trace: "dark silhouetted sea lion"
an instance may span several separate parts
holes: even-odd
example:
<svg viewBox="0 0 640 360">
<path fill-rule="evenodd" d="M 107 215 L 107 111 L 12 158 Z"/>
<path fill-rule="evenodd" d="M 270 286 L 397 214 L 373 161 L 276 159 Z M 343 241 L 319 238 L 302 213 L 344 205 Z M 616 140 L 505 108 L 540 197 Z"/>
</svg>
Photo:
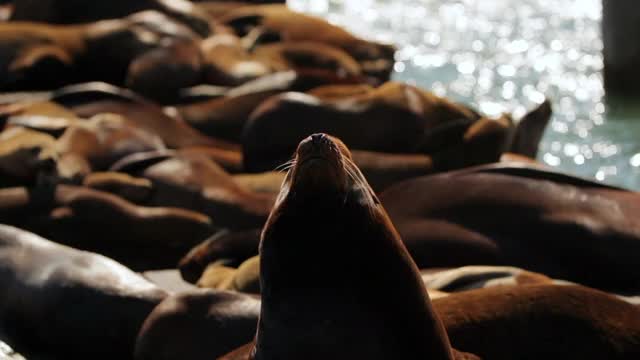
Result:
<svg viewBox="0 0 640 360">
<path fill-rule="evenodd" d="M 138 336 L 135 351 L 135 360 L 171 360 L 178 359 L 201 360 L 214 359 L 243 344 L 250 340 L 255 333 L 255 326 L 260 310 L 260 301 L 250 296 L 231 292 L 215 291 L 186 292 L 169 297 L 154 309 L 143 325 Z M 208 344 L 205 346 L 191 346 L 194 344 Z"/>
<path fill-rule="evenodd" d="M 413 179 L 396 184 L 382 193 L 381 198 L 415 261 L 422 267 L 453 267 L 477 264 L 516 266 L 557 278 L 608 290 L 635 291 L 640 290 L 640 271 L 635 254 L 640 251 L 640 231 L 634 219 L 640 211 L 640 196 L 636 193 L 605 186 L 601 184 L 525 165 L 514 167 L 498 165 L 481 167 Z"/>
<path fill-rule="evenodd" d="M 255 344 L 226 357 L 241 359 L 350 359 L 357 358 L 378 359 L 407 358 L 454 359 L 454 354 L 442 325 L 433 310 L 417 269 L 381 205 L 353 162 L 348 149 L 340 141 L 323 134 L 315 134 L 300 143 L 294 161 L 275 206 L 263 231 L 261 243 L 261 272 L 262 304 Z M 320 266 L 328 261 L 332 262 L 330 267 Z M 300 272 L 302 266 L 309 271 Z"/>
<path fill-rule="evenodd" d="M 138 275 L 112 260 L 96 254 L 80 251 L 48 241 L 34 234 L 10 226 L 0 225 L 0 328 L 11 340 L 12 345 L 24 352 L 36 349 L 52 357 L 76 359 L 88 358 L 103 359 L 130 359 L 134 346 L 136 335 L 146 317 L 167 294 Z"/>
</svg>

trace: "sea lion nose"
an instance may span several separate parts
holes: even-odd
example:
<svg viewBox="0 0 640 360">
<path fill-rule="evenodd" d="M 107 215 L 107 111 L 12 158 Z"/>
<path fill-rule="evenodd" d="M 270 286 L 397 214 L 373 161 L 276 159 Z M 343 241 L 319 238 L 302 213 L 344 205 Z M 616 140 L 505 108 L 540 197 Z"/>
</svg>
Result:
<svg viewBox="0 0 640 360">
<path fill-rule="evenodd" d="M 318 144 L 322 144 L 327 142 L 327 138 L 326 134 L 320 133 L 318 133 L 310 135 L 311 141 L 314 145 Z"/>
</svg>

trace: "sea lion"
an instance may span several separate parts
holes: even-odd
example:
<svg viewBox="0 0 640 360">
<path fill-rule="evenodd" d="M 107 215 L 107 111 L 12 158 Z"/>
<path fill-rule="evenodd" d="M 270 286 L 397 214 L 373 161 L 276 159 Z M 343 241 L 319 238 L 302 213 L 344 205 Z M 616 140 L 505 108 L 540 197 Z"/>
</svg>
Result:
<svg viewBox="0 0 640 360">
<path fill-rule="evenodd" d="M 388 80 L 394 63 L 395 48 L 390 45 L 377 43 L 361 39 L 351 34 L 345 30 L 322 19 L 290 10 L 284 5 L 256 5 L 236 8 L 225 13 L 219 20 L 224 24 L 233 28 L 239 36 L 255 39 L 253 44 L 262 44 L 276 40 L 296 42 L 303 41 L 310 41 L 324 43 L 343 50 L 359 62 L 364 73 L 372 77 L 377 82 L 383 82 Z"/>
<path fill-rule="evenodd" d="M 349 151 L 343 143 L 324 134 L 315 134 L 300 143 L 295 156 L 295 165 L 289 172 L 275 206 L 263 231 L 260 248 L 262 301 L 255 344 L 231 354 L 226 358 L 249 359 L 345 359 L 360 358 L 375 359 L 408 358 L 453 359 L 454 353 L 441 322 L 434 312 L 416 267 L 381 205 L 350 157 Z M 320 266 L 330 259 L 331 267 Z M 304 266 L 308 271 L 302 273 L 298 270 Z"/>
<path fill-rule="evenodd" d="M 4 75 L 0 84 L 0 88 L 6 90 L 15 90 L 52 89 L 66 84 L 100 80 L 119 85 L 124 83 L 128 69 L 132 61 L 150 50 L 165 47 L 172 41 L 188 41 L 196 43 L 201 38 L 187 27 L 158 12 L 152 10 L 133 14 L 125 18 L 99 21 L 76 25 L 59 25 L 25 22 L 16 22 L 0 23 L 0 75 Z"/>
<path fill-rule="evenodd" d="M 97 82 L 65 87 L 54 92 L 50 95 L 50 99 L 66 107 L 79 117 L 88 118 L 103 113 L 113 113 L 118 114 L 133 122 L 137 126 L 159 136 L 169 148 L 178 148 L 192 146 L 208 146 L 228 150 L 239 150 L 238 145 L 203 135 L 186 124 L 178 117 L 167 115 L 160 106 L 128 90 L 107 84 Z"/>
<path fill-rule="evenodd" d="M 145 321 L 141 328 L 136 342 L 135 355 L 135 360 L 167 360 L 180 359 L 199 360 L 214 359 L 249 341 L 255 333 L 255 326 L 260 310 L 260 301 L 248 295 L 230 292 L 206 290 L 184 292 L 169 297 L 154 309 Z"/>
<path fill-rule="evenodd" d="M 263 102 L 253 113 L 243 132 L 243 152 L 246 170 L 254 172 L 271 170 L 286 160 L 301 139 L 316 131 L 323 131 L 342 138 L 352 149 L 392 153 L 417 153 L 432 156 L 435 165 L 442 169 L 497 161 L 501 153 L 507 150 L 509 138 L 512 131 L 510 122 L 480 118 L 468 109 L 415 87 L 400 83 L 390 82 L 372 90 L 341 98 L 322 98 L 300 93 L 287 93 L 275 96 Z M 263 137 L 265 133 L 274 134 L 268 138 Z"/>
<path fill-rule="evenodd" d="M 153 10 L 160 11 L 184 23 L 202 36 L 208 35 L 211 29 L 207 15 L 189 2 L 182 0 L 139 0 L 135 1 L 121 0 L 113 1 L 108 4 L 89 4 L 83 1 L 57 0 L 15 0 L 11 21 L 29 21 L 59 24 L 87 23 L 100 20 L 121 18 L 145 10 Z"/>
<path fill-rule="evenodd" d="M 10 226 L 0 225 L 0 281 L 3 285 L 0 289 L 0 331 L 7 335 L 16 349 L 28 355 L 29 350 L 37 349 L 55 358 L 131 359 L 136 335 L 146 317 L 168 294 L 113 260 L 95 254 L 77 250 L 51 242 L 34 234 Z"/>
<path fill-rule="evenodd" d="M 165 149 L 165 145 L 159 137 L 154 134 L 136 126 L 122 116 L 114 114 L 98 114 L 89 119 L 70 126 L 56 142 L 56 152 L 62 156 L 70 155 L 87 162 L 93 170 L 106 170 L 114 163 L 123 157 L 134 153 L 148 151 Z"/>
<path fill-rule="evenodd" d="M 43 185 L 30 188 L 12 188 L 0 190 L 0 222 L 18 226 L 29 230 L 63 244 L 104 254 L 115 259 L 136 270 L 144 270 L 174 267 L 182 255 L 216 231 L 207 216 L 193 211 L 167 207 L 148 207 L 135 205 L 115 195 L 83 187 L 68 185 Z"/>
<path fill-rule="evenodd" d="M 640 274 L 634 254 L 640 251 L 640 231 L 634 219 L 640 210 L 640 196 L 636 193 L 526 165 L 516 167 L 501 165 L 474 168 L 413 179 L 398 183 L 384 191 L 380 196 L 412 256 L 421 267 L 454 267 L 477 264 L 517 266 L 553 277 L 612 291 L 640 291 Z"/>
<path fill-rule="evenodd" d="M 177 113 L 190 125 L 208 135 L 234 142 L 241 142 L 243 129 L 249 119 L 252 112 L 263 102 L 270 97 L 286 91 L 306 91 L 315 87 L 332 83 L 340 83 L 349 84 L 361 82 L 355 77 L 346 77 L 340 78 L 332 75 L 328 72 L 299 71 L 289 70 L 272 73 L 262 76 L 238 86 L 225 91 L 223 96 L 217 96 L 212 99 L 176 106 Z"/>
<path fill-rule="evenodd" d="M 218 227 L 227 228 L 238 230 L 260 227 L 266 219 L 275 199 L 274 195 L 253 192 L 236 184 L 231 176 L 218 165 L 203 155 L 178 153 L 171 158 L 164 160 L 150 166 L 138 175 L 152 181 L 156 190 L 149 204 L 154 205 L 179 207 L 198 211 L 208 215 Z"/>
<path fill-rule="evenodd" d="M 485 359 L 539 359 L 562 360 L 569 358 L 592 360 L 603 359 L 631 360 L 640 357 L 640 308 L 597 290 L 579 286 L 533 285 L 514 287 L 496 287 L 460 292 L 433 301 L 434 308 L 443 321 L 452 343 L 456 348 L 477 354 Z"/>
</svg>

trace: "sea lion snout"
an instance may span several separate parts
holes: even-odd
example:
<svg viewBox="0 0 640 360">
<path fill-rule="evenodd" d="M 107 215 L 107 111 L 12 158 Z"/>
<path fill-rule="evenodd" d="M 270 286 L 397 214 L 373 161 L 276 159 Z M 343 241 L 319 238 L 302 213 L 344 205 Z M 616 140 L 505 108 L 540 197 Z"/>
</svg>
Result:
<svg viewBox="0 0 640 360">
<path fill-rule="evenodd" d="M 293 187 L 298 188 L 299 192 L 312 193 L 316 193 L 328 191 L 335 192 L 344 192 L 346 188 L 346 183 L 347 177 L 344 168 L 344 160 L 341 141 L 323 133 L 316 133 L 306 138 L 299 143 L 295 156 L 295 164 L 292 170 L 292 183 Z"/>
<path fill-rule="evenodd" d="M 336 145 L 329 136 L 323 133 L 317 133 L 311 135 L 299 143 L 298 150 L 297 149 L 298 162 L 301 163 L 306 160 L 312 158 L 323 158 L 328 159 L 333 154 L 337 154 L 337 147 Z"/>
</svg>

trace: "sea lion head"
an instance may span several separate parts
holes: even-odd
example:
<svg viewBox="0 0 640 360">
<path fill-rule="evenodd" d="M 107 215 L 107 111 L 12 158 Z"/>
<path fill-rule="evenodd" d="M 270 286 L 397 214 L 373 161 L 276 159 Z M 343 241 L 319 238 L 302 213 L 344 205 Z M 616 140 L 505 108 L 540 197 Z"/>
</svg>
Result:
<svg viewBox="0 0 640 360">
<path fill-rule="evenodd" d="M 302 140 L 299 144 L 293 158 L 286 166 L 290 166 L 289 172 L 285 178 L 277 203 L 288 199 L 292 201 L 312 198 L 326 200 L 336 199 L 346 201 L 347 197 L 356 193 L 363 195 L 364 200 L 371 203 L 376 202 L 374 194 L 361 172 L 353 162 L 351 153 L 345 144 L 340 140 L 332 136 L 322 133 L 316 133 Z"/>
</svg>

